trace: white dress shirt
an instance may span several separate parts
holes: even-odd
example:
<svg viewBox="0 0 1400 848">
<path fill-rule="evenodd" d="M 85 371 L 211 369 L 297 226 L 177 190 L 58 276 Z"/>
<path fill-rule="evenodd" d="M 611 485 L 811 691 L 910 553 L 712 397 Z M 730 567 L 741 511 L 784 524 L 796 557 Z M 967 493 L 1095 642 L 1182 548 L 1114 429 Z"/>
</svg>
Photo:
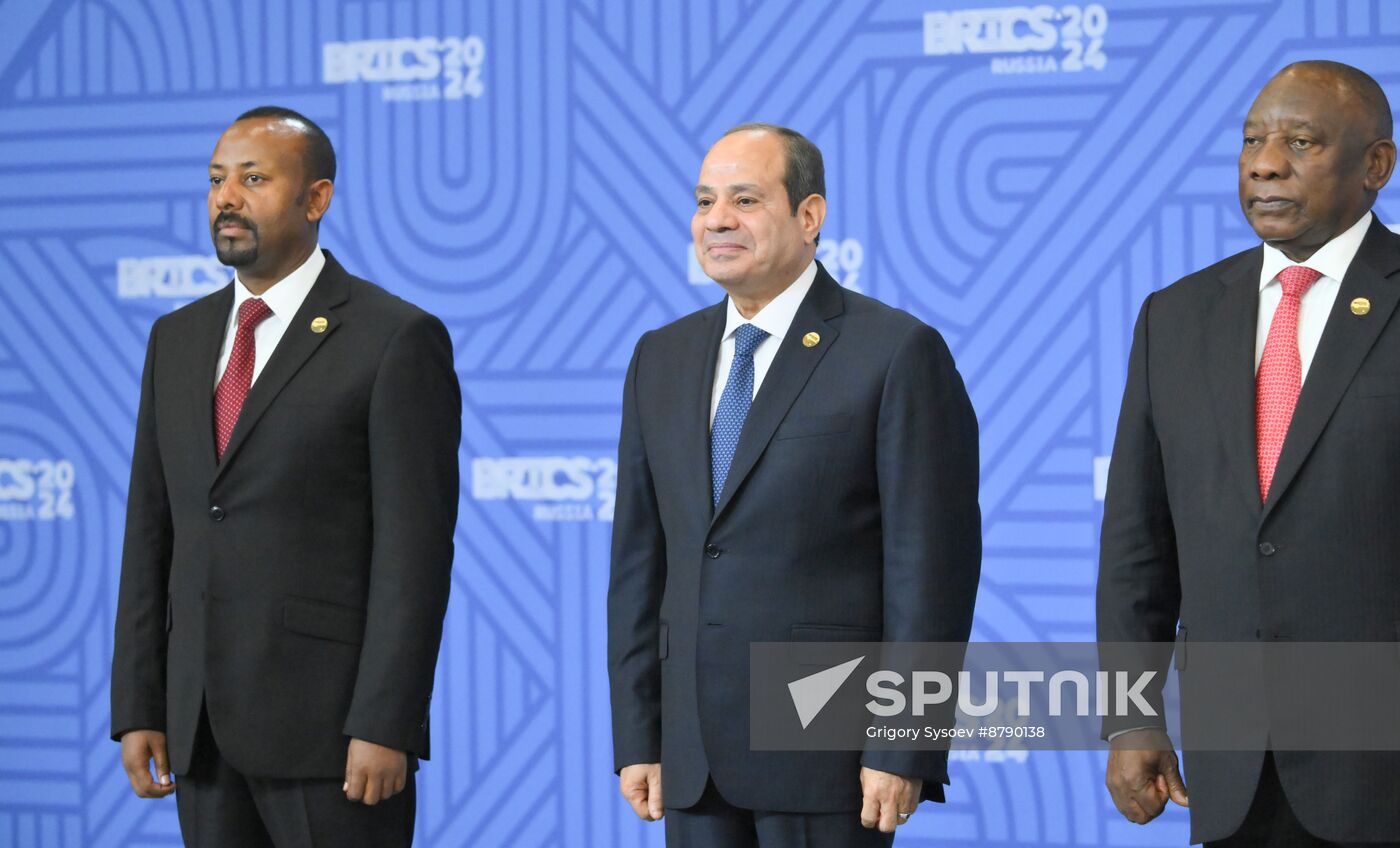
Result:
<svg viewBox="0 0 1400 848">
<path fill-rule="evenodd" d="M 735 347 L 735 331 L 743 324 L 751 324 L 770 334 L 755 347 L 753 391 L 755 396 L 785 336 L 788 332 L 798 309 L 815 279 L 817 267 L 815 259 L 792 284 L 766 305 L 750 319 L 742 317 L 732 298 L 727 298 L 727 311 L 726 324 L 719 351 L 712 393 L 710 421 L 712 425 L 731 368 Z"/>
<path fill-rule="evenodd" d="M 318 244 L 306 260 L 286 277 L 274 284 L 260 297 L 273 313 L 259 323 L 254 332 L 255 360 L 251 382 L 255 382 L 326 264 L 324 255 Z M 230 313 L 217 366 L 214 384 L 216 388 L 228 364 L 237 330 L 237 315 L 243 302 L 255 296 L 246 288 L 241 280 L 235 275 L 233 306 Z"/>
<path fill-rule="evenodd" d="M 1323 274 L 1305 293 L 1301 299 L 1298 320 L 1298 344 L 1302 367 L 1302 376 L 1305 380 L 1342 280 L 1356 254 L 1373 219 L 1372 213 L 1368 212 L 1351 227 L 1325 244 L 1304 262 L 1296 263 L 1286 257 L 1280 250 L 1267 244 L 1263 245 L 1263 260 L 1259 284 L 1260 288 L 1259 308 L 1256 329 L 1255 367 L 1257 372 L 1273 317 L 1282 296 L 1282 285 L 1276 276 L 1284 269 L 1295 264 L 1310 268 Z"/>
</svg>

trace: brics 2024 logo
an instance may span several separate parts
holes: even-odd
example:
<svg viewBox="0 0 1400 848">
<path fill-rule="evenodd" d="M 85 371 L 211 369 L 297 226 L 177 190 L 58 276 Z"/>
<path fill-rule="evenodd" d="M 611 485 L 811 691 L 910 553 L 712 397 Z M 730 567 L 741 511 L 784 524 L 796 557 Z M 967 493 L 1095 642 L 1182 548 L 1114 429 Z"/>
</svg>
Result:
<svg viewBox="0 0 1400 848">
<path fill-rule="evenodd" d="M 118 296 L 123 299 L 162 298 L 195 299 L 213 293 L 229 283 L 231 278 L 231 272 L 213 256 L 193 255 L 118 258 L 116 275 Z"/>
<path fill-rule="evenodd" d="M 76 515 L 72 496 L 76 473 L 72 462 L 65 459 L 56 460 L 0 457 L 0 521 L 52 521 L 58 519 L 70 520 Z"/>
<path fill-rule="evenodd" d="M 1108 61 L 1102 47 L 1108 27 L 1108 12 L 1102 4 L 1093 3 L 1086 5 L 1045 5 L 976 9 L 947 12 L 929 12 L 924 15 L 924 54 L 930 56 L 973 54 L 993 54 L 990 72 L 1004 74 L 1027 73 L 1079 72 L 1085 69 L 1102 70 Z"/>
<path fill-rule="evenodd" d="M 617 467 L 614 459 L 603 457 L 480 457 L 472 460 L 472 497 L 478 501 L 509 500 L 534 503 L 531 516 L 537 521 L 612 521 L 617 487 Z"/>
<path fill-rule="evenodd" d="M 366 40 L 347 42 L 328 42 L 323 45 L 322 79 L 325 84 L 344 84 L 358 82 L 387 83 L 380 92 L 384 101 L 457 100 L 468 98 L 480 98 L 485 90 L 482 74 L 486 51 L 482 37 L 471 35 L 463 38 L 452 36 Z"/>
</svg>

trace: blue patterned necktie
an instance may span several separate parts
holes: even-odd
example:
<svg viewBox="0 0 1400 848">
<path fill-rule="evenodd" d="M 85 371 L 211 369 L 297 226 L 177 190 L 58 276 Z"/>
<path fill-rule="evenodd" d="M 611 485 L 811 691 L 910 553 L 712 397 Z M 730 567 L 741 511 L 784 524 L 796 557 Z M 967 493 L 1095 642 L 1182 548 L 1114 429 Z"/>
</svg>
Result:
<svg viewBox="0 0 1400 848">
<path fill-rule="evenodd" d="M 754 390 L 754 350 L 770 334 L 751 324 L 743 324 L 736 329 L 734 354 L 727 380 L 716 411 L 711 432 L 712 502 L 717 507 L 747 414 L 752 402 Z"/>
</svg>

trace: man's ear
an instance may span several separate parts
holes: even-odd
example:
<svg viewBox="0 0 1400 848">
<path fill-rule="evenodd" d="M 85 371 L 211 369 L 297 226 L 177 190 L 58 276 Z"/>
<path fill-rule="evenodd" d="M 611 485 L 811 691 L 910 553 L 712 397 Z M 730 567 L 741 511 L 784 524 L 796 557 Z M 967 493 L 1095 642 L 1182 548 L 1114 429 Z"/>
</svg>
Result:
<svg viewBox="0 0 1400 848">
<path fill-rule="evenodd" d="M 307 189 L 307 221 L 312 222 L 318 222 L 326 213 L 330 205 L 334 191 L 333 182 L 327 179 L 321 179 L 312 183 Z"/>
<path fill-rule="evenodd" d="M 1365 187 L 1368 191 L 1379 192 L 1388 182 L 1393 172 L 1396 162 L 1396 145 L 1392 139 L 1381 139 L 1372 143 L 1365 153 L 1366 171 Z"/>
<path fill-rule="evenodd" d="M 827 210 L 825 197 L 817 194 L 811 194 L 798 205 L 797 216 L 800 220 L 804 236 L 804 243 L 813 244 L 819 234 L 825 219 Z"/>
</svg>

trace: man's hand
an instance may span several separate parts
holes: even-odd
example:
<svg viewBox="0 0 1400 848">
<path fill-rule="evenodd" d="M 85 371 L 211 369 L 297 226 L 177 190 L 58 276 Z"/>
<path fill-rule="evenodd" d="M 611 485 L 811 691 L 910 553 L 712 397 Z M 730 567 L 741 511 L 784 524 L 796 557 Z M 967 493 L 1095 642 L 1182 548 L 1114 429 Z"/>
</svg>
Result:
<svg viewBox="0 0 1400 848">
<path fill-rule="evenodd" d="M 1126 732 L 1113 738 L 1107 766 L 1106 783 L 1116 807 L 1128 820 L 1138 824 L 1145 824 L 1160 815 L 1169 799 L 1184 807 L 1189 806 L 1188 792 L 1179 772 L 1177 759 L 1168 736 L 1160 730 L 1145 729 Z"/>
<path fill-rule="evenodd" d="M 862 825 L 867 828 L 877 827 L 883 833 L 893 833 L 898 825 L 903 824 L 917 808 L 922 786 L 922 779 L 912 779 L 862 766 L 859 774 L 863 797 L 863 804 L 860 816 Z"/>
<path fill-rule="evenodd" d="M 123 767 L 136 795 L 143 798 L 163 798 L 173 793 L 176 788 L 170 772 L 165 733 L 152 730 L 131 730 L 121 736 L 121 757 Z M 152 779 L 150 763 L 154 759 L 156 778 Z"/>
<path fill-rule="evenodd" d="M 351 738 L 348 750 L 343 790 L 349 800 L 372 806 L 395 795 L 405 788 L 407 777 L 407 756 L 405 752 L 363 740 Z"/>
<path fill-rule="evenodd" d="M 659 821 L 664 814 L 661 778 L 661 767 L 659 763 L 628 765 L 619 772 L 621 794 L 640 818 L 647 821 Z"/>
</svg>

